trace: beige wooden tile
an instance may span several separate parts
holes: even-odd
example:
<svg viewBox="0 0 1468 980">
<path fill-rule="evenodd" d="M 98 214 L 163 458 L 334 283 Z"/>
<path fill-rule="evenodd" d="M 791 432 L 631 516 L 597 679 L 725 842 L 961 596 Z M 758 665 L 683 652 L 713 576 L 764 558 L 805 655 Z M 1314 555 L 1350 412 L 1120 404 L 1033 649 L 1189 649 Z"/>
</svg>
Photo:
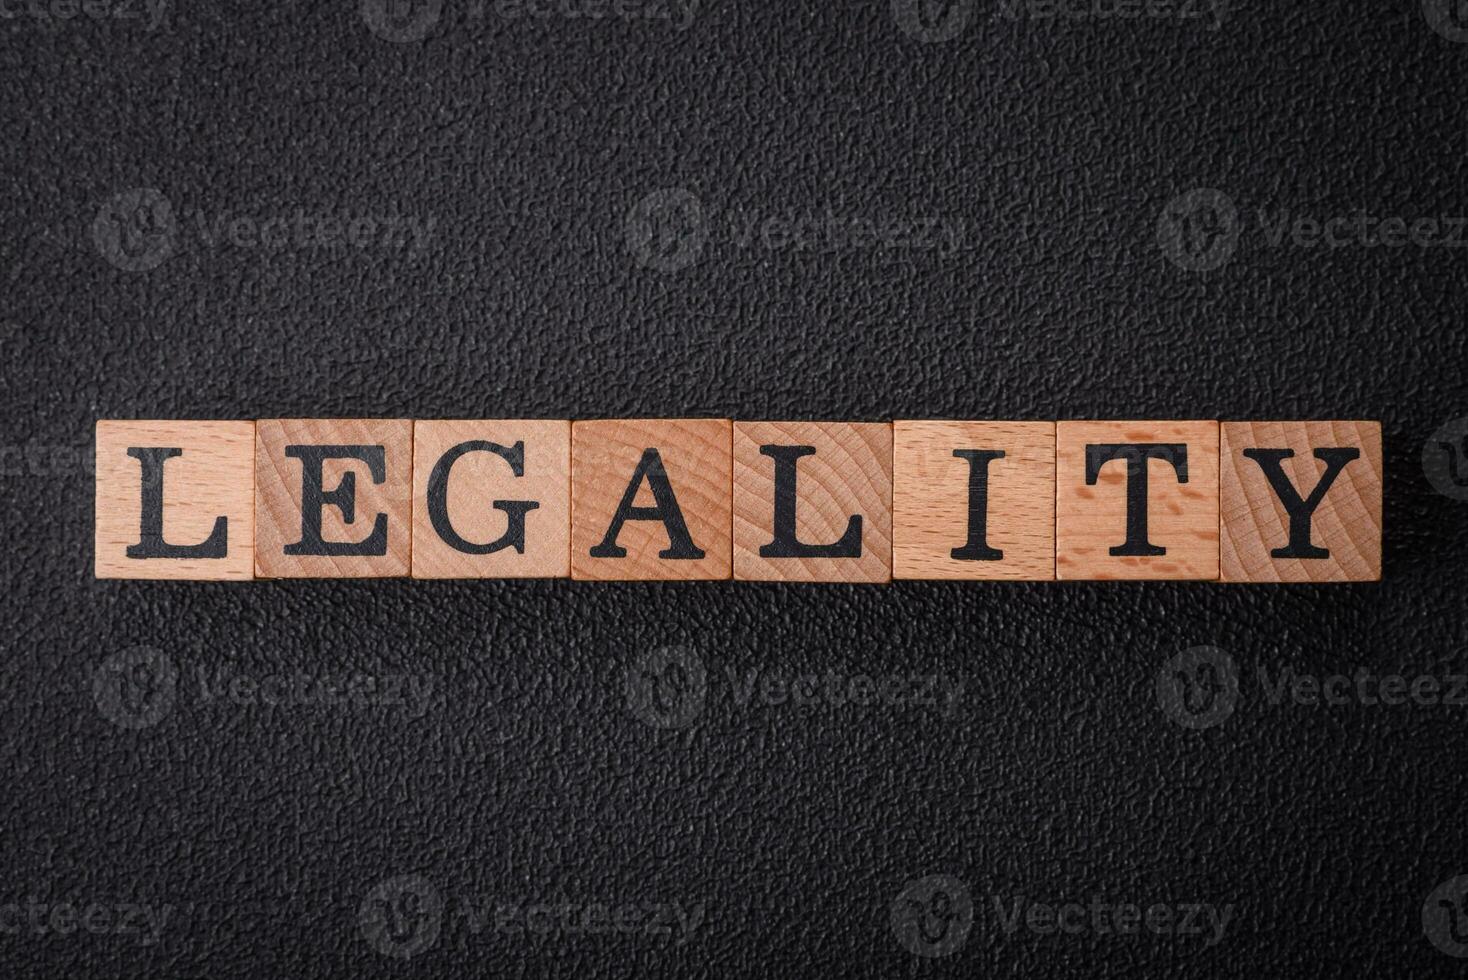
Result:
<svg viewBox="0 0 1468 980">
<path fill-rule="evenodd" d="M 1055 578 L 1055 423 L 1046 421 L 901 421 L 893 424 L 893 577 L 901 579 L 1047 580 Z"/>
<path fill-rule="evenodd" d="M 99 420 L 96 427 L 95 574 L 98 578 L 244 580 L 254 578 L 254 423 L 249 421 L 156 421 Z"/>
<path fill-rule="evenodd" d="M 1230 582 L 1298 582 L 1375 581 L 1381 578 L 1383 463 L 1380 423 L 1372 421 L 1265 421 L 1223 423 L 1221 430 L 1221 578 Z"/>
<path fill-rule="evenodd" d="M 564 420 L 416 420 L 414 426 L 412 575 L 417 578 L 532 578 L 569 576 L 571 422 Z"/>
<path fill-rule="evenodd" d="M 731 503 L 730 420 L 695 419 L 691 420 L 575 420 L 572 430 L 572 578 L 586 580 L 713 580 L 731 577 L 730 507 Z"/>
<path fill-rule="evenodd" d="M 890 423 L 832 422 L 764 422 L 736 422 L 734 428 L 734 520 L 735 578 L 745 580 L 809 582 L 888 582 L 891 578 L 892 427 Z"/>
<path fill-rule="evenodd" d="M 1057 423 L 1057 577 L 1061 579 L 1217 579 L 1219 567 L 1218 498 L 1219 425 L 1216 421 L 1064 421 Z M 1143 452 L 1149 455 L 1144 467 L 1140 461 Z"/>
<path fill-rule="evenodd" d="M 412 421 L 400 419 L 275 419 L 256 422 L 256 572 L 263 578 L 365 578 L 406 576 L 410 569 L 412 505 Z"/>
</svg>

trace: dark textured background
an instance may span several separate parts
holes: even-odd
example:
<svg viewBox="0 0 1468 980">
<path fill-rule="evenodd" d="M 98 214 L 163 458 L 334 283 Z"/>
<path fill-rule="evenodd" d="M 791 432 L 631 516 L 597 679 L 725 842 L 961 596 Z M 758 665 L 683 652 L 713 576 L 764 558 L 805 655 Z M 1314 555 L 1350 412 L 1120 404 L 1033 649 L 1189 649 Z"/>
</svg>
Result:
<svg viewBox="0 0 1468 980">
<path fill-rule="evenodd" d="M 1422 934 L 1422 904 L 1436 884 L 1464 871 L 1464 708 L 1269 705 L 1254 671 L 1464 670 L 1466 504 L 1432 492 L 1418 459 L 1440 423 L 1465 415 L 1465 250 L 1270 246 L 1256 214 L 1450 216 L 1468 213 L 1463 100 L 1468 47 L 1434 31 L 1416 2 L 1234 3 L 1219 30 L 1179 18 L 1009 20 L 985 0 L 955 40 L 920 43 L 882 2 L 704 3 L 686 31 L 667 21 L 518 16 L 450 0 L 425 41 L 393 44 L 371 34 L 353 2 L 180 5 L 151 33 L 141 21 L 2 19 L 4 592 L 2 902 L 135 902 L 176 907 L 156 946 L 123 936 L 0 934 L 0 972 L 74 976 L 679 975 L 1336 975 L 1383 971 L 1462 975 Z M 1255 588 L 1186 584 L 792 587 L 476 582 L 168 584 L 92 580 L 90 440 L 97 417 L 442 416 L 683 416 L 763 418 L 1381 418 L 1388 458 L 1383 585 Z M 1050 901 L 1210 902 L 1237 906 L 1225 939 L 1004 934 L 991 895 Z M 235 705 L 203 696 L 196 671 L 226 666 L 255 678 L 288 671 L 433 674 L 440 696 L 422 719 L 359 707 Z M 725 670 L 943 673 L 967 684 L 952 718 L 909 707 L 738 705 Z M 690 943 L 649 936 L 477 934 L 460 912 L 470 895 L 491 902 L 676 902 L 706 910 Z M 296 212 L 433 219 L 426 250 L 209 246 L 198 220 Z M 728 234 L 730 222 L 827 215 L 964 223 L 964 249 L 789 247 Z M 1188 731 L 1159 709 L 1153 681 L 1166 659 L 1198 643 L 1224 647 L 1245 675 L 1236 712 L 1216 729 Z M 907 882 L 934 873 L 964 880 L 979 910 L 966 944 L 947 961 L 914 958 L 889 929 L 889 907 Z M 364 940 L 357 912 L 373 886 L 408 872 L 426 875 L 448 904 L 438 942 L 407 960 L 384 959 Z M 1181 270 L 1158 248 L 1158 214 L 1193 187 L 1217 187 L 1237 203 L 1242 229 L 1233 259 L 1211 273 Z M 149 272 L 111 266 L 91 235 L 99 207 L 129 188 L 156 188 L 178 215 L 175 253 Z M 708 692 L 691 727 L 664 731 L 637 720 L 624 693 L 625 672 L 650 650 L 683 646 L 708 666 Z M 710 238 L 688 267 L 665 273 L 640 266 L 623 235 L 629 209 L 657 188 L 684 188 L 701 201 Z M 178 669 L 175 704 L 153 727 L 120 729 L 93 702 L 97 666 L 137 644 L 162 651 Z"/>
</svg>

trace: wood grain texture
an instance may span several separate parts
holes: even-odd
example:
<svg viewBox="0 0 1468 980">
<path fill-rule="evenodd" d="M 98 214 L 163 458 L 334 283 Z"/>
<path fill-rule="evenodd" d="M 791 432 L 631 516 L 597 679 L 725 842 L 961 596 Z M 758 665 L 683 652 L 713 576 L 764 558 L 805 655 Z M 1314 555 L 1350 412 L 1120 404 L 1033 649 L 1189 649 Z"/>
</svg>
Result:
<svg viewBox="0 0 1468 980">
<path fill-rule="evenodd" d="M 1383 461 L 1380 423 L 1372 421 L 1264 421 L 1221 424 L 1221 579 L 1230 582 L 1308 582 L 1375 581 L 1381 578 L 1382 545 Z M 1275 558 L 1270 553 L 1289 544 L 1289 519 L 1284 506 L 1257 462 L 1243 455 L 1244 450 L 1266 448 L 1293 450 L 1293 457 L 1279 461 L 1281 469 L 1302 500 L 1310 497 L 1326 469 L 1326 463 L 1314 456 L 1315 449 L 1345 447 L 1357 449 L 1360 457 L 1345 464 L 1326 491 L 1311 517 L 1311 543 L 1329 551 L 1329 558 Z"/>
<path fill-rule="evenodd" d="M 254 578 L 254 423 L 249 421 L 157 421 L 99 420 L 96 425 L 95 574 L 97 578 L 228 580 L 248 580 Z M 173 545 L 197 545 L 209 539 L 218 517 L 225 517 L 226 552 L 223 558 L 127 558 L 127 548 L 140 542 L 143 462 L 126 454 L 131 447 L 177 448 L 183 452 L 163 462 L 163 539 Z"/>
<path fill-rule="evenodd" d="M 1218 497 L 1219 427 L 1217 421 L 1064 421 L 1057 423 L 1056 560 L 1057 578 L 1069 580 L 1114 580 L 1139 579 L 1216 580 L 1219 568 Z M 1174 468 L 1164 460 L 1148 460 L 1148 541 L 1167 552 L 1159 556 L 1113 556 L 1109 550 L 1127 540 L 1128 462 L 1117 458 L 1102 467 L 1095 485 L 1086 485 L 1086 448 L 1089 444 L 1180 443 L 1186 446 L 1188 481 L 1181 484 Z"/>
<path fill-rule="evenodd" d="M 416 420 L 414 426 L 412 575 L 416 578 L 552 578 L 569 576 L 571 469 L 571 423 L 567 420 Z M 522 476 L 516 477 L 505 457 L 486 451 L 467 452 L 452 462 L 446 493 L 447 515 L 454 532 L 472 544 L 487 544 L 500 540 L 510 527 L 510 514 L 493 506 L 496 501 L 534 501 L 538 506 L 524 513 L 524 553 L 510 546 L 488 554 L 469 554 L 450 545 L 435 529 L 426 505 L 429 480 L 443 455 L 459 444 L 472 441 L 490 442 L 511 451 L 517 443 L 523 445 Z"/>
<path fill-rule="evenodd" d="M 834 422 L 765 422 L 736 422 L 734 428 L 734 538 L 736 579 L 764 581 L 885 583 L 891 580 L 892 544 L 892 427 L 890 423 Z M 759 451 L 763 445 L 810 446 L 817 451 L 798 460 L 796 522 L 799 541 L 810 544 L 826 544 L 840 540 L 851 516 L 862 516 L 861 553 L 859 557 L 761 557 L 760 551 L 773 537 L 775 460 Z"/>
<path fill-rule="evenodd" d="M 271 419 L 256 422 L 256 574 L 263 578 L 372 578 L 405 576 L 410 572 L 412 519 L 412 421 L 403 419 Z M 373 481 L 367 464 L 357 459 L 328 460 L 322 466 L 322 486 L 327 493 L 339 487 L 346 472 L 355 473 L 355 511 L 353 523 L 347 524 L 339 507 L 323 506 L 322 538 L 329 542 L 361 542 L 372 533 L 378 513 L 387 516 L 387 547 L 384 555 L 363 556 L 287 555 L 284 547 L 302 540 L 303 462 L 284 453 L 289 445 L 360 445 L 384 447 L 384 480 L 380 484 Z"/>
<path fill-rule="evenodd" d="M 576 580 L 727 580 L 732 575 L 731 510 L 732 488 L 731 440 L 732 423 L 725 419 L 693 419 L 685 420 L 591 420 L 572 423 L 572 526 L 571 575 Z M 668 527 L 659 520 L 628 520 L 622 525 L 615 544 L 626 551 L 625 557 L 594 557 L 590 552 L 603 541 L 647 449 L 655 448 L 693 545 L 704 553 L 702 558 L 666 558 L 659 555 L 672 545 Z M 656 504 L 649 481 L 642 478 L 633 502 L 634 507 L 652 507 Z"/>
<path fill-rule="evenodd" d="M 899 579 L 1050 580 L 1055 578 L 1055 423 L 1043 421 L 902 421 L 893 422 L 893 577 Z M 1001 450 L 1005 456 L 987 461 L 987 545 L 1003 554 L 996 560 L 962 560 L 952 555 L 968 541 L 971 464 L 953 453 L 957 450 Z"/>
</svg>

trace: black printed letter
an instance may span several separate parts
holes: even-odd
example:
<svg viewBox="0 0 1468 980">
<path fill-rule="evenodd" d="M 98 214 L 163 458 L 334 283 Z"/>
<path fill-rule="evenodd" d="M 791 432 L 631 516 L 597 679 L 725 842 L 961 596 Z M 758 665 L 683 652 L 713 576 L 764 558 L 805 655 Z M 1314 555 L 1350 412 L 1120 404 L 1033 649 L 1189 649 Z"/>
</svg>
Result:
<svg viewBox="0 0 1468 980">
<path fill-rule="evenodd" d="M 163 486 L 164 464 L 167 459 L 182 455 L 181 448 L 141 447 L 130 447 L 126 454 L 139 460 L 141 467 L 141 494 L 140 541 L 126 548 L 127 558 L 169 558 L 184 559 L 225 558 L 227 550 L 227 516 L 218 516 L 210 534 L 203 543 L 195 545 L 172 545 L 163 540 Z"/>
<path fill-rule="evenodd" d="M 762 445 L 760 449 L 762 455 L 770 456 L 775 462 L 774 491 L 773 540 L 759 548 L 759 556 L 770 558 L 806 557 L 853 558 L 862 556 L 862 515 L 850 516 L 845 533 L 836 543 L 820 545 L 801 543 L 797 537 L 796 519 L 798 459 L 817 453 L 813 446 Z"/>
<path fill-rule="evenodd" d="M 291 445 L 284 448 L 285 456 L 301 460 L 303 475 L 301 522 L 301 540 L 283 547 L 286 555 L 340 556 L 384 556 L 387 551 L 387 514 L 376 514 L 372 533 L 361 542 L 327 542 L 322 537 L 322 508 L 327 505 L 338 507 L 347 525 L 355 523 L 355 495 L 356 473 L 345 472 L 338 486 L 329 492 L 322 489 L 323 464 L 326 459 L 353 458 L 367 463 L 374 485 L 385 482 L 385 448 L 380 445 Z"/>
<path fill-rule="evenodd" d="M 1360 455 L 1358 448 L 1315 448 L 1313 455 L 1326 464 L 1326 468 L 1308 499 L 1302 499 L 1283 471 L 1281 462 L 1296 455 L 1291 449 L 1244 449 L 1242 455 L 1256 461 L 1289 516 L 1289 540 L 1286 546 L 1271 550 L 1271 556 L 1277 558 L 1321 559 L 1329 558 L 1329 549 L 1314 546 L 1311 540 L 1312 517 L 1326 493 L 1346 465 Z"/>
<path fill-rule="evenodd" d="M 664 523 L 669 539 L 669 547 L 660 552 L 658 557 L 665 559 L 702 559 L 706 554 L 692 540 L 657 449 L 649 448 L 644 451 L 602 542 L 590 549 L 590 556 L 598 558 L 619 558 L 627 556 L 626 549 L 617 545 L 616 541 L 625 522 L 629 520 L 655 520 Z M 657 504 L 653 507 L 637 507 L 632 504 L 645 477 Z"/>
<path fill-rule="evenodd" d="M 969 561 L 992 561 L 1003 560 L 1003 550 L 989 547 L 986 540 L 987 524 L 988 474 L 990 460 L 1005 457 L 1004 450 L 970 450 L 960 449 L 953 451 L 953 456 L 969 461 L 969 503 L 968 540 L 964 546 L 952 549 L 951 556 L 954 560 Z"/>
<path fill-rule="evenodd" d="M 1172 465 L 1181 484 L 1188 483 L 1187 446 L 1183 444 L 1093 444 L 1086 447 L 1085 485 L 1095 485 L 1102 467 L 1109 461 L 1120 458 L 1127 463 L 1127 535 L 1124 544 L 1109 548 L 1109 555 L 1117 557 L 1166 555 L 1166 548 L 1152 545 L 1148 540 L 1148 459 L 1160 459 Z"/>
<path fill-rule="evenodd" d="M 448 480 L 454 463 L 462 456 L 475 451 L 489 452 L 506 460 L 515 478 L 524 476 L 524 443 L 520 440 L 508 448 L 489 441 L 473 440 L 454 445 L 440 457 L 431 473 L 427 487 L 427 506 L 432 526 L 443 541 L 458 552 L 474 555 L 488 555 L 512 546 L 518 554 L 525 554 L 525 514 L 541 505 L 536 501 L 494 501 L 492 506 L 508 515 L 508 528 L 500 538 L 488 544 L 477 544 L 467 541 L 455 531 L 450 520 L 447 507 Z"/>
</svg>

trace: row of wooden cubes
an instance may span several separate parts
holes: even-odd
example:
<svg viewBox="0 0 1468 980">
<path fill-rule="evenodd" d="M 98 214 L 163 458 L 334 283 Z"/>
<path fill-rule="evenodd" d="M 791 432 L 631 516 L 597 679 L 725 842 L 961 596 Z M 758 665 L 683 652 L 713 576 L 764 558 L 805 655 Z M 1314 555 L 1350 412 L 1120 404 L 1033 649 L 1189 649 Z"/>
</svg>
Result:
<svg viewBox="0 0 1468 980">
<path fill-rule="evenodd" d="M 585 580 L 720 580 L 881 582 L 897 579 L 1043 580 L 1177 579 L 1246 582 L 1377 580 L 1381 569 L 1382 456 L 1380 426 L 1374 422 L 1061 421 L 733 422 L 726 420 L 374 420 L 98 421 L 96 478 L 96 575 L 101 578 L 232 579 L 301 577 L 570 578 Z"/>
</svg>

